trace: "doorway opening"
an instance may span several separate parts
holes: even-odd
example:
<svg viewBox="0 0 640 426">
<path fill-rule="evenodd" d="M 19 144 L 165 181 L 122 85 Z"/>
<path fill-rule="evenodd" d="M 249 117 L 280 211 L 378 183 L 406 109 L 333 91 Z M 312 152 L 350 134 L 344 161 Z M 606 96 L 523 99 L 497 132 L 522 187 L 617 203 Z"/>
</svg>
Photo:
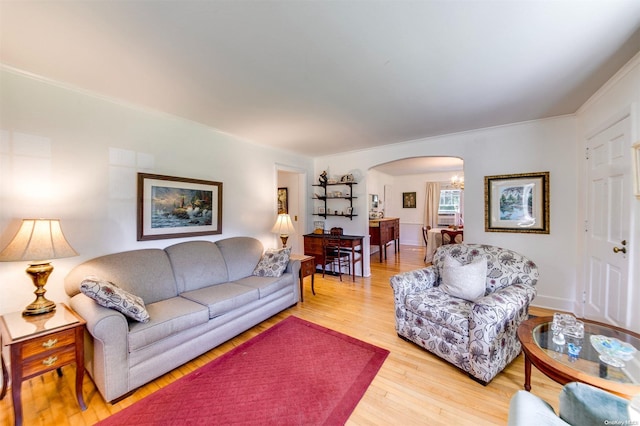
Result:
<svg viewBox="0 0 640 426">
<path fill-rule="evenodd" d="M 464 160 L 457 157 L 425 156 L 401 159 L 377 165 L 370 168 L 367 174 L 367 186 L 370 218 L 398 218 L 400 223 L 400 245 L 425 246 L 422 227 L 427 225 L 434 227 L 458 226 L 464 224 Z M 427 201 L 428 193 L 427 188 L 429 183 L 435 183 L 437 194 L 431 197 L 431 201 Z M 378 247 L 369 247 L 372 254 L 377 252 Z M 377 198 L 377 204 L 372 202 Z"/>
</svg>

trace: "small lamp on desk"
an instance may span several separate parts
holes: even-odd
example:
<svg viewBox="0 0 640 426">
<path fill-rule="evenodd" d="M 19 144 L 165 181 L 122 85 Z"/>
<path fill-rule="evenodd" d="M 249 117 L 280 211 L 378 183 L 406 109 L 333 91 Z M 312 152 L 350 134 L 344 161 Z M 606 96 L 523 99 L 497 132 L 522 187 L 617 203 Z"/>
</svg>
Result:
<svg viewBox="0 0 640 426">
<path fill-rule="evenodd" d="M 0 261 L 26 261 L 30 263 L 26 271 L 31 277 L 36 288 L 36 300 L 25 308 L 22 315 L 35 315 L 47 313 L 53 311 L 56 307 L 55 303 L 43 297 L 46 292 L 44 287 L 50 274 L 54 268 L 50 263 L 51 259 L 70 257 L 78 255 L 65 238 L 60 225 L 60 221 L 56 219 L 23 219 L 21 227 L 8 245 L 0 253 Z"/>
<path fill-rule="evenodd" d="M 279 234 L 282 242 L 282 247 L 285 248 L 289 235 L 295 233 L 295 229 L 293 226 L 290 216 L 287 214 L 279 214 L 277 218 L 276 222 L 271 230 L 272 233 Z"/>
</svg>

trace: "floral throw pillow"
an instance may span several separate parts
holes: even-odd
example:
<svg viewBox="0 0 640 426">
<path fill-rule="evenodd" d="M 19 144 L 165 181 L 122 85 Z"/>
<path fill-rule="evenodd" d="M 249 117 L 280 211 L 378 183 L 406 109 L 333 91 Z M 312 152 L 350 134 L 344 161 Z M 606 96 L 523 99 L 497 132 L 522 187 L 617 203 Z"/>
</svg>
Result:
<svg viewBox="0 0 640 426">
<path fill-rule="evenodd" d="M 280 277 L 284 272 L 288 264 L 291 251 L 291 248 L 284 248 L 282 249 L 268 249 L 263 255 L 253 272 L 253 276 L 268 277 Z"/>
<path fill-rule="evenodd" d="M 150 318 L 143 301 L 141 298 L 122 289 L 113 283 L 99 278 L 95 276 L 88 276 L 81 282 L 80 291 L 95 301 L 100 305 L 109 308 L 114 309 L 133 319 L 143 323 L 148 322 Z"/>
</svg>

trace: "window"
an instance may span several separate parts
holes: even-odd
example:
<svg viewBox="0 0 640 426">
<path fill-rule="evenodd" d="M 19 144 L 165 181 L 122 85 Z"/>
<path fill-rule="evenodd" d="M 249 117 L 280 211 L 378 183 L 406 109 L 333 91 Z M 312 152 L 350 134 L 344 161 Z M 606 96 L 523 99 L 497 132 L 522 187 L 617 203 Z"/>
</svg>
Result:
<svg viewBox="0 0 640 426">
<path fill-rule="evenodd" d="M 456 189 L 457 190 L 441 190 L 440 193 L 439 214 L 448 214 L 452 215 L 457 212 L 460 212 L 460 195 L 461 191 Z"/>
</svg>

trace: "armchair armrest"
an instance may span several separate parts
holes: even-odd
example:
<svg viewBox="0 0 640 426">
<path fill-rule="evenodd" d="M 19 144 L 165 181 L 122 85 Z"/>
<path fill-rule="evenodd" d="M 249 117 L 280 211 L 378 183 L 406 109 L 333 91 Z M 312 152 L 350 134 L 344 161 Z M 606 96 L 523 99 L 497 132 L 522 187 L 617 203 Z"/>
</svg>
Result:
<svg viewBox="0 0 640 426">
<path fill-rule="evenodd" d="M 472 375 L 484 381 L 488 382 L 521 352 L 521 345 L 517 337 L 517 329 L 521 322 L 528 318 L 528 306 L 537 294 L 534 286 L 518 283 L 500 289 L 477 300 L 472 308 L 469 335 L 470 366 L 472 371 Z"/>
<path fill-rule="evenodd" d="M 395 275 L 389 280 L 394 293 L 394 298 L 396 325 L 396 330 L 399 335 L 406 336 L 408 333 L 407 329 L 405 301 L 407 294 L 418 293 L 427 289 L 434 287 L 437 281 L 437 276 L 434 269 L 431 265 L 430 267 L 415 270 Z"/>
<path fill-rule="evenodd" d="M 433 266 L 428 267 L 398 274 L 390 278 L 390 283 L 396 297 L 401 297 L 403 301 L 407 294 L 417 293 L 436 286 L 437 280 L 437 275 Z"/>
<path fill-rule="evenodd" d="M 477 325 L 487 325 L 497 327 L 502 323 L 515 317 L 524 307 L 528 312 L 528 307 L 537 294 L 535 287 L 524 284 L 515 284 L 500 289 L 475 301 L 475 304 L 472 311 L 472 317 Z"/>
</svg>

